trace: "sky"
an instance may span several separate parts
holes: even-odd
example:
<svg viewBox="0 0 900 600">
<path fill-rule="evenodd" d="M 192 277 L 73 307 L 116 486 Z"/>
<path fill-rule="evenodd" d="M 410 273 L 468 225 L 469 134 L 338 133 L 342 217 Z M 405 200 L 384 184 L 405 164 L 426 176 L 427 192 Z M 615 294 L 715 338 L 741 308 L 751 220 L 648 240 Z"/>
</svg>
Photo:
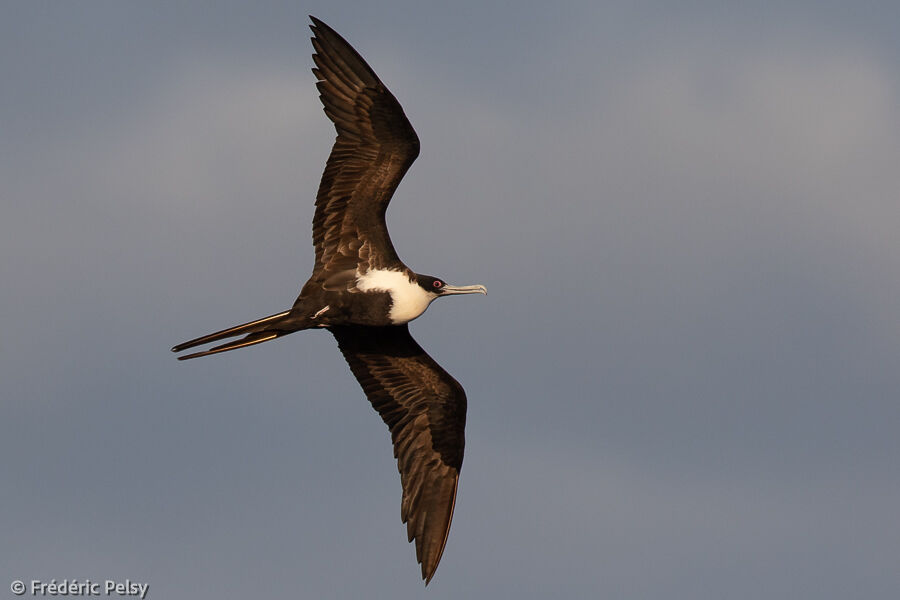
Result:
<svg viewBox="0 0 900 600">
<path fill-rule="evenodd" d="M 0 5 L 0 544 L 0 599 L 14 580 L 127 580 L 150 584 L 148 598 L 411 598 L 798 599 L 895 598 L 900 594 L 900 69 L 899 7 L 895 2 L 672 3 L 666 2 L 383 2 L 5 2 Z M 307 14 L 322 18 L 355 45 L 403 105 L 423 145 L 387 212 L 394 245 L 410 267 L 460 285 L 484 283 L 490 294 L 440 300 L 410 328 L 423 347 L 464 385 L 469 399 L 466 454 L 451 535 L 435 579 L 424 589 L 400 516 L 400 485 L 387 434 L 326 331 L 305 332 L 229 354 L 180 364 L 168 349 L 178 342 L 288 308 L 313 267 L 310 222 L 317 185 L 334 136 L 314 87 Z"/>
</svg>

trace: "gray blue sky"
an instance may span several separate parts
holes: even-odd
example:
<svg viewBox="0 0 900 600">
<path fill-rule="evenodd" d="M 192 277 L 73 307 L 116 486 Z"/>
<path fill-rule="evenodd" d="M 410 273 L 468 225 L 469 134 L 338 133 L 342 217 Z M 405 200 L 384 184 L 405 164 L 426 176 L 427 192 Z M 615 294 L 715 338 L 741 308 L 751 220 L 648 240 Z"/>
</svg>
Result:
<svg viewBox="0 0 900 600">
<path fill-rule="evenodd" d="M 126 579 L 149 582 L 151 598 L 414 598 L 801 599 L 892 598 L 900 595 L 900 135 L 900 10 L 894 2 L 683 3 L 448 3 L 306 2 L 3 2 L 0 15 L 0 597 L 13 579 Z M 368 404 L 328 334 L 314 331 L 215 358 L 179 364 L 168 350 L 176 342 L 287 308 L 313 266 L 310 228 L 315 190 L 334 135 L 313 87 L 307 14 L 317 15 L 349 39 L 397 96 L 422 139 L 422 154 L 401 185 L 388 214 L 394 245 L 412 268 L 461 284 L 484 283 L 491 295 L 442 300 L 411 326 L 414 335 L 466 388 L 469 398 L 467 449 L 453 529 L 440 569 L 425 592 L 399 517 L 400 486 L 386 428 Z"/>
</svg>

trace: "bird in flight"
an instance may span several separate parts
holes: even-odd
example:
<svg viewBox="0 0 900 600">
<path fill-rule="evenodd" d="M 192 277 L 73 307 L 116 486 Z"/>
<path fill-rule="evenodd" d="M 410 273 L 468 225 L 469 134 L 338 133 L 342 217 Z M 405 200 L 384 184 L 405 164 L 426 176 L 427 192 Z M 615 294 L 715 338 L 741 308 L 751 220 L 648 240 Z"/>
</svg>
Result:
<svg viewBox="0 0 900 600">
<path fill-rule="evenodd" d="M 463 456 L 466 397 L 462 386 L 414 341 L 407 323 L 421 315 L 434 299 L 444 296 L 487 292 L 483 285 L 454 286 L 437 277 L 415 273 L 400 260 L 392 244 L 385 222 L 385 212 L 398 184 L 419 153 L 419 139 L 398 102 L 365 61 L 339 34 L 317 18 L 311 16 L 316 83 L 326 115 L 335 125 L 337 136 L 318 189 L 312 226 L 315 261 L 312 274 L 289 310 L 184 342 L 172 348 L 173 353 L 235 337 L 243 337 L 205 350 L 177 357 L 182 361 L 263 343 L 305 329 L 324 328 L 331 332 L 361 387 L 390 430 L 402 486 L 401 518 L 407 525 L 408 541 L 415 541 L 416 555 L 426 584 L 431 580 L 444 550 L 452 518 Z"/>
</svg>

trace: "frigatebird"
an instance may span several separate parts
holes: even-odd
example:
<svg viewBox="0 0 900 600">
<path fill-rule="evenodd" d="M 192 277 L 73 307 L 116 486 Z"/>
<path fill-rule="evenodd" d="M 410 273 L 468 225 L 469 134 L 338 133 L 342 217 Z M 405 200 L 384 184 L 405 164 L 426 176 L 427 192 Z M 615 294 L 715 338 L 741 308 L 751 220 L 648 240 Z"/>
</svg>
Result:
<svg viewBox="0 0 900 600">
<path fill-rule="evenodd" d="M 453 286 L 436 277 L 415 273 L 400 260 L 392 244 L 385 222 L 385 212 L 398 184 L 419 153 L 419 139 L 397 100 L 353 47 L 325 23 L 311 16 L 317 86 L 326 114 L 338 132 L 318 190 L 312 227 L 315 256 L 314 269 L 291 309 L 182 343 L 171 349 L 175 352 L 238 336 L 244 337 L 200 352 L 178 357 L 185 360 L 250 346 L 305 329 L 324 328 L 331 332 L 361 387 L 390 430 L 402 486 L 401 519 L 407 526 L 408 541 L 415 541 L 416 554 L 426 585 L 432 579 L 445 547 L 453 513 L 463 455 L 466 397 L 462 386 L 414 341 L 406 324 L 421 315 L 436 297 L 487 292 L 483 285 Z"/>
</svg>

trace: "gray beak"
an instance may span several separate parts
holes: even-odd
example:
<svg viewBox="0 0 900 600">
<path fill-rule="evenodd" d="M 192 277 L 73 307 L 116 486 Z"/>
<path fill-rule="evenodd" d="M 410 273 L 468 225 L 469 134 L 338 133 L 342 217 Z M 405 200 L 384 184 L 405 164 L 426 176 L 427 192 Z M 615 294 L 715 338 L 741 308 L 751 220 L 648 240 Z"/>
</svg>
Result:
<svg viewBox="0 0 900 600">
<path fill-rule="evenodd" d="M 445 284 L 441 290 L 441 295 L 471 294 L 476 293 L 487 294 L 486 287 L 482 285 L 456 286 Z"/>
</svg>

